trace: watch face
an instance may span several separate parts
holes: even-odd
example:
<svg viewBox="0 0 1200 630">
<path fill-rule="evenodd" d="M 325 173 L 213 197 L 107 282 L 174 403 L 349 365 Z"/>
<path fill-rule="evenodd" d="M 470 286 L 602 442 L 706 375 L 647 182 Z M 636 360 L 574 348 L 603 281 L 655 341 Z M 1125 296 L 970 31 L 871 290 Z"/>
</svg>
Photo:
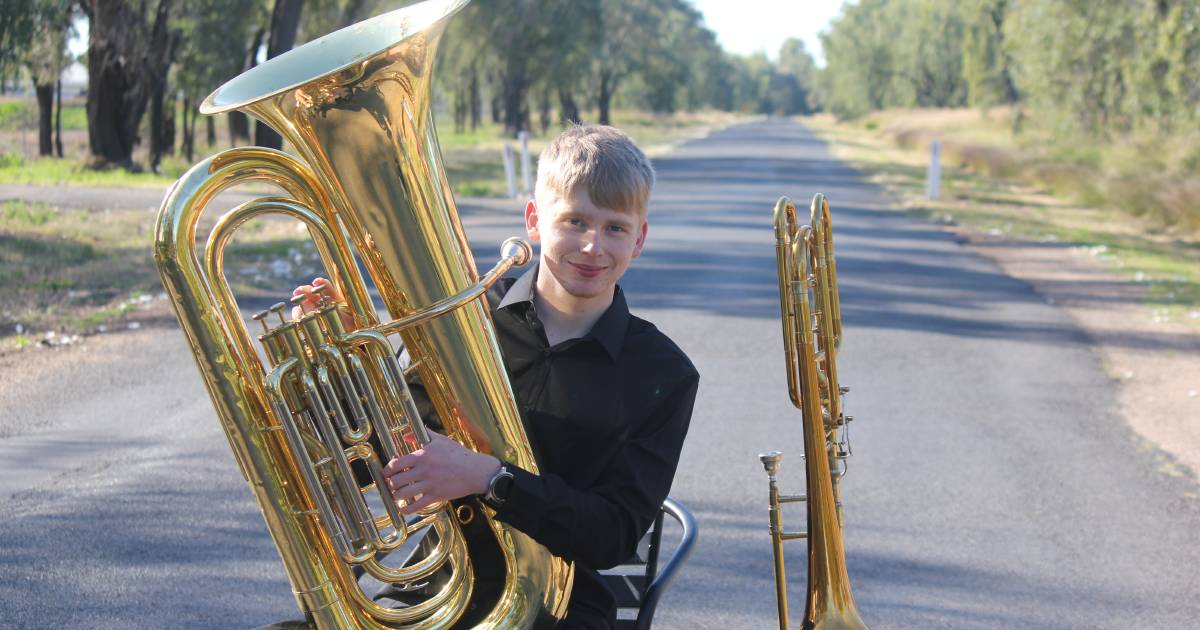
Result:
<svg viewBox="0 0 1200 630">
<path fill-rule="evenodd" d="M 501 470 L 494 476 L 489 485 L 488 491 L 484 498 L 486 503 L 494 509 L 498 509 L 507 499 L 511 491 L 513 480 L 513 475 L 502 467 Z"/>
<path fill-rule="evenodd" d="M 494 484 L 493 494 L 502 501 L 507 500 L 511 492 L 514 478 L 511 473 L 505 471 L 499 475 Z"/>
</svg>

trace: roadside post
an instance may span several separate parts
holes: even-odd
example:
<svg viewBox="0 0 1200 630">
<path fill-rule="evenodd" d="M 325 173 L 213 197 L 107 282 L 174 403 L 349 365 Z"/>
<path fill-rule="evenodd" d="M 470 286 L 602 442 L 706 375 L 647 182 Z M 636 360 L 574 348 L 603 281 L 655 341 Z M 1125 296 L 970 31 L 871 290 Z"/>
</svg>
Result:
<svg viewBox="0 0 1200 630">
<path fill-rule="evenodd" d="M 510 198 L 517 198 L 515 175 L 513 149 L 512 144 L 505 142 L 503 149 L 503 158 L 508 194 Z"/>
<path fill-rule="evenodd" d="M 930 199 L 938 199 L 940 192 L 940 161 L 941 145 L 939 140 L 933 140 L 930 145 L 930 160 L 927 172 L 927 197 Z"/>
</svg>

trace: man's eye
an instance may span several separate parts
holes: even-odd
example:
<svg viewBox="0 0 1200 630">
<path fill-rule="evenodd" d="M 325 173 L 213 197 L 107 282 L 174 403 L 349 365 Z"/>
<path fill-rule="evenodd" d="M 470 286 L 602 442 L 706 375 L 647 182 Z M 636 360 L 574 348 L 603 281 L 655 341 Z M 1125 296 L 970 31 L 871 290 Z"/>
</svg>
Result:
<svg viewBox="0 0 1200 630">
<path fill-rule="evenodd" d="M 623 226 L 614 225 L 609 227 L 609 231 L 616 233 L 624 233 L 628 230 Z"/>
</svg>

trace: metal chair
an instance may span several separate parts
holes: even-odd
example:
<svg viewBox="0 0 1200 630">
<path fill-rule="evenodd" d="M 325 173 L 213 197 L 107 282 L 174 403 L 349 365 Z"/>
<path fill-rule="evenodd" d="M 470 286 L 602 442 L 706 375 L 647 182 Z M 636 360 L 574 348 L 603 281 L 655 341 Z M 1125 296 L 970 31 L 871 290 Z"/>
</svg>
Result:
<svg viewBox="0 0 1200 630">
<path fill-rule="evenodd" d="M 641 542 L 633 557 L 621 565 L 601 573 L 601 578 L 616 597 L 618 609 L 617 630 L 650 630 L 658 600 L 691 554 L 698 532 L 696 520 L 684 506 L 668 496 L 651 528 Z M 659 569 L 659 555 L 664 515 L 670 515 L 683 528 L 680 540 L 673 553 Z M 636 618 L 620 618 L 622 610 L 628 617 L 631 611 L 636 614 Z"/>
</svg>

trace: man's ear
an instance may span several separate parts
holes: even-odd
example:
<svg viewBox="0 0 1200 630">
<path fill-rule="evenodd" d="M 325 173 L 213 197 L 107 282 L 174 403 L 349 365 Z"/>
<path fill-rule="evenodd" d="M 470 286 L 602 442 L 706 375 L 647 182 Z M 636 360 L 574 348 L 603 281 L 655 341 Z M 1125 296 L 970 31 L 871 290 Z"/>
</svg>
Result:
<svg viewBox="0 0 1200 630">
<path fill-rule="evenodd" d="M 639 257 L 644 245 L 648 230 L 648 222 L 643 220 L 641 224 L 641 228 L 637 238 L 631 259 L 635 259 Z"/>
<path fill-rule="evenodd" d="M 529 237 L 532 242 L 540 242 L 540 235 L 538 229 L 538 211 L 535 199 L 530 199 L 525 208 L 525 226 Z"/>
</svg>

